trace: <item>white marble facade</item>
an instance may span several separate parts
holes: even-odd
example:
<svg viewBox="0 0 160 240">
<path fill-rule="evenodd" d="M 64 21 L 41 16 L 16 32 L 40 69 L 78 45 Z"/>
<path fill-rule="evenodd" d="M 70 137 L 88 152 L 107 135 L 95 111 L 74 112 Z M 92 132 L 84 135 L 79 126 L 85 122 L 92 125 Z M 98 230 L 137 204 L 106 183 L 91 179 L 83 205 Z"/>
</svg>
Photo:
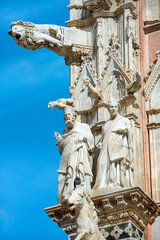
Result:
<svg viewBox="0 0 160 240">
<path fill-rule="evenodd" d="M 71 191 L 73 187 L 73 179 L 81 172 L 81 179 L 88 193 L 94 185 L 94 189 L 107 187 L 109 185 L 123 187 L 134 186 L 133 180 L 142 187 L 141 160 L 140 131 L 139 89 L 141 85 L 141 77 L 139 72 L 138 57 L 139 45 L 137 41 L 136 24 L 136 16 L 137 10 L 135 1 L 122 3 L 121 1 L 98 1 L 94 0 L 80 1 L 71 0 L 68 8 L 70 11 L 70 20 L 66 22 L 69 27 L 63 27 L 55 25 L 41 25 L 19 21 L 12 23 L 9 33 L 15 42 L 22 47 L 33 50 L 39 49 L 44 47 L 60 55 L 65 57 L 66 64 L 70 66 L 70 99 L 62 99 L 49 103 L 50 108 L 55 107 L 62 109 L 72 108 L 69 114 L 74 115 L 74 124 L 61 136 L 56 134 L 58 148 L 61 155 L 58 183 L 58 202 L 61 202 Z M 108 100 L 114 98 L 118 105 L 116 120 L 112 120 L 112 116 L 110 106 L 107 111 Z M 134 171 L 134 165 L 139 166 L 140 172 Z M 98 182 L 98 177 L 103 175 L 103 183 Z M 102 147 L 101 149 L 96 146 L 101 141 Z M 74 153 L 74 158 L 79 160 L 73 161 L 72 159 Z M 66 117 L 64 112 L 64 120 L 66 124 Z M 78 159 L 84 155 L 84 160 Z M 79 167 L 83 169 L 78 172 Z"/>
<path fill-rule="evenodd" d="M 112 1 L 108 0 L 70 0 L 70 4 L 66 7 L 70 10 L 70 20 L 66 22 L 68 27 L 64 27 L 44 24 L 40 25 L 28 22 L 19 21 L 12 23 L 9 34 L 18 45 L 27 49 L 35 50 L 44 47 L 57 54 L 65 57 L 65 63 L 70 66 L 70 99 L 59 99 L 49 103 L 48 108 L 56 107 L 64 112 L 64 120 L 66 127 L 63 131 L 63 135 L 55 133 L 57 144 L 61 157 L 58 171 L 59 175 L 58 180 L 58 203 L 66 203 L 74 188 L 74 178 L 79 177 L 81 181 L 81 185 L 85 194 L 99 194 L 99 190 L 108 191 L 115 191 L 137 185 L 143 188 L 143 170 L 141 125 L 141 91 L 140 52 L 141 47 L 138 41 L 137 25 L 138 23 L 138 0 L 116 0 Z M 143 94 L 147 103 L 148 126 L 150 146 L 150 155 L 152 167 L 151 171 L 153 191 L 152 189 L 153 200 L 160 202 L 160 174 L 157 174 L 157 168 L 160 172 L 159 156 L 160 128 L 159 87 L 160 57 L 159 51 L 157 54 L 157 62 L 153 68 L 151 74 L 146 76 L 147 81 L 145 85 Z M 149 20 L 153 18 L 153 13 L 147 11 L 147 15 Z M 146 6 L 155 6 L 151 1 L 147 1 Z"/>
</svg>

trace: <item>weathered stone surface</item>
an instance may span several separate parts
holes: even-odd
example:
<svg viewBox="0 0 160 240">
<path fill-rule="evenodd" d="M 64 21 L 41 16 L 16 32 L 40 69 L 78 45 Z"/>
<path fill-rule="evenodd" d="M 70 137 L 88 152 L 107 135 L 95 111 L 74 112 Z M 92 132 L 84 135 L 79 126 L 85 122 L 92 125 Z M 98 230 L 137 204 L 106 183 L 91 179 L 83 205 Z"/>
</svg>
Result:
<svg viewBox="0 0 160 240">
<path fill-rule="evenodd" d="M 56 107 L 61 110 L 67 107 L 73 108 L 76 115 L 76 121 L 65 129 L 63 135 L 55 133 L 61 157 L 60 164 L 66 167 L 63 173 L 59 169 L 58 190 L 58 202 L 66 201 L 74 187 L 73 182 L 78 170 L 85 190 L 88 194 L 94 185 L 92 193 L 93 201 L 97 209 L 100 220 L 100 226 L 113 225 L 112 231 L 116 239 L 116 229 L 121 229 L 120 224 L 125 221 L 129 224 L 136 225 L 138 231 L 143 231 L 149 221 L 151 225 L 157 215 L 157 207 L 154 202 L 137 187 L 128 189 L 124 188 L 136 184 L 144 189 L 158 204 L 160 200 L 160 152 L 159 148 L 160 140 L 160 109 L 159 105 L 160 91 L 160 52 L 154 57 L 155 51 L 159 50 L 159 43 L 158 39 L 160 26 L 158 0 L 153 1 L 119 0 L 71 0 L 68 8 L 70 12 L 70 20 L 66 22 L 69 27 L 63 27 L 55 25 L 39 24 L 19 21 L 12 24 L 9 33 L 17 44 L 27 49 L 35 50 L 44 47 L 65 58 L 65 63 L 70 66 L 70 98 L 57 100 L 49 103 L 49 108 Z M 65 203 L 46 209 L 48 215 L 62 227 L 65 232 L 72 234 L 76 230 L 74 214 L 69 211 Z M 107 109 L 107 101 L 112 98 L 117 99 L 120 105 L 118 116 L 119 120 L 115 126 L 111 114 Z M 103 131 L 110 121 L 111 131 Z M 151 237 L 151 230 L 147 230 L 147 237 Z M 133 239 L 137 236 L 133 235 L 124 238 Z M 101 141 L 102 149 L 100 150 L 98 146 Z M 144 80 L 145 72 L 148 72 Z M 117 158 L 112 156 L 117 154 Z"/>
<path fill-rule="evenodd" d="M 72 192 L 67 202 L 71 211 L 75 210 L 75 215 L 77 230 L 77 235 L 75 239 L 76 240 L 84 239 L 85 240 L 94 240 L 96 239 L 101 240 L 105 240 L 105 239 L 102 234 L 99 230 L 98 225 L 98 218 L 96 210 L 94 204 L 91 199 L 89 195 L 85 193 L 83 186 L 79 185 L 78 184 Z"/>
<path fill-rule="evenodd" d="M 134 188 L 129 188 L 107 193 L 105 195 L 105 188 L 100 192 L 92 192 L 92 200 L 96 208 L 99 219 L 99 227 L 102 228 L 111 224 L 114 224 L 122 222 L 130 221 L 134 224 L 139 228 L 142 233 L 149 222 L 151 225 L 155 220 L 158 214 L 158 206 L 138 187 L 132 187 Z M 51 220 L 56 222 L 67 234 L 73 234 L 76 230 L 76 224 L 75 213 L 69 210 L 68 204 L 61 204 L 63 205 L 58 205 L 51 207 L 45 209 L 46 212 L 51 219 Z"/>
<path fill-rule="evenodd" d="M 118 102 L 114 99 L 110 99 L 108 102 L 108 110 L 110 114 L 110 119 L 103 125 L 102 132 L 102 136 L 100 140 L 97 145 L 98 148 L 100 148 L 100 153 L 99 157 L 97 161 L 97 167 L 96 172 L 97 172 L 95 184 L 93 188 L 94 190 L 107 187 L 119 188 L 120 187 L 130 187 L 134 185 L 133 180 L 133 148 L 132 144 L 133 138 L 133 134 L 130 121 L 126 118 L 119 115 L 118 110 L 118 106 L 119 108 Z"/>
</svg>

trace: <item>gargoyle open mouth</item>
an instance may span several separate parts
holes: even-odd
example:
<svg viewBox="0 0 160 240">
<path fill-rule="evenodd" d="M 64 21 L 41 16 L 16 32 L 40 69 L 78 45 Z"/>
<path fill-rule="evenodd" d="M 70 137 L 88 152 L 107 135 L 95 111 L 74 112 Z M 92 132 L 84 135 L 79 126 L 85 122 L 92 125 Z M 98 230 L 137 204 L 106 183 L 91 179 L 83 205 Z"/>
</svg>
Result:
<svg viewBox="0 0 160 240">
<path fill-rule="evenodd" d="M 18 41 L 21 37 L 22 36 L 18 33 L 17 34 L 16 32 L 15 37 Z"/>
</svg>

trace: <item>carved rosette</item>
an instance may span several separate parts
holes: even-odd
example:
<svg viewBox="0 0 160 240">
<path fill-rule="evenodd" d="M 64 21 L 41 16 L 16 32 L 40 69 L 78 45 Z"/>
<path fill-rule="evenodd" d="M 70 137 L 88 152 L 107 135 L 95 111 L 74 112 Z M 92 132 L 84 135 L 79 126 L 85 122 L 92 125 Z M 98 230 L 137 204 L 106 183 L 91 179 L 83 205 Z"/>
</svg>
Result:
<svg viewBox="0 0 160 240">
<path fill-rule="evenodd" d="M 158 214 L 158 207 L 153 200 L 146 195 L 139 187 L 133 187 L 131 188 L 123 189 L 115 192 L 106 194 L 102 194 L 98 196 L 93 196 L 92 199 L 95 205 L 98 214 L 99 220 L 99 227 L 102 228 L 112 224 L 123 224 L 123 222 L 129 221 L 133 224 L 142 232 L 143 232 L 148 223 L 152 224 L 155 220 Z M 75 213 L 70 211 L 67 204 L 58 205 L 51 207 L 45 209 L 46 212 L 51 219 L 51 220 L 56 222 L 67 234 L 72 234 L 76 232 L 75 221 Z"/>
<path fill-rule="evenodd" d="M 110 10 L 111 6 L 112 6 L 112 2 L 109 0 L 86 0 L 85 2 L 84 0 L 84 5 L 88 10 L 92 11 L 103 10 L 101 9 L 106 10 Z"/>
<path fill-rule="evenodd" d="M 128 239 L 142 240 L 142 236 L 143 234 L 141 230 L 134 224 L 130 221 L 128 221 L 123 223 L 117 224 L 116 224 L 104 227 L 100 230 L 103 235 L 106 239 Z"/>
</svg>

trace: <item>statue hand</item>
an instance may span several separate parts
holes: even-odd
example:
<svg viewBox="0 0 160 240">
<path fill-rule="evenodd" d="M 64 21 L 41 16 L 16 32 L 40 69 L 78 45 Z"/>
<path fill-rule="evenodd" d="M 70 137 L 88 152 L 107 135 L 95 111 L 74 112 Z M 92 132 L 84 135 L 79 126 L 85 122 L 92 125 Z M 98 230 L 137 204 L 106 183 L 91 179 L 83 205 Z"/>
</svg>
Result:
<svg viewBox="0 0 160 240">
<path fill-rule="evenodd" d="M 61 139 L 61 135 L 57 132 L 56 133 L 55 131 L 54 136 L 57 141 Z"/>
</svg>

